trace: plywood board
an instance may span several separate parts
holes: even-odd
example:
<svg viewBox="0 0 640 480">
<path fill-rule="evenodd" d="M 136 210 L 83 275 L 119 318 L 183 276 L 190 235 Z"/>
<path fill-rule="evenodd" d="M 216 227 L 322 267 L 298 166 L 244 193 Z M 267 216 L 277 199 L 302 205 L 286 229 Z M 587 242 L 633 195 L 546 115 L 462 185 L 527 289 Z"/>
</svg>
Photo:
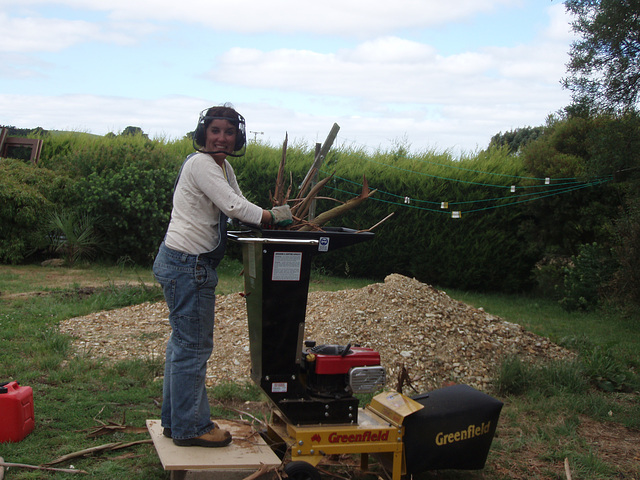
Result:
<svg viewBox="0 0 640 480">
<path fill-rule="evenodd" d="M 195 447 L 197 446 L 184 447 L 176 446 L 171 439 L 162 435 L 162 428 L 160 420 L 147 420 L 146 424 L 161 462 L 165 470 L 181 470 L 214 469 L 228 470 L 235 469 L 258 469 L 261 465 L 270 466 L 278 466 L 282 462 L 251 425 L 240 422 L 216 419 L 216 423 L 223 429 L 227 430 L 232 434 L 233 440 L 231 444 L 225 447 L 215 448 Z"/>
</svg>

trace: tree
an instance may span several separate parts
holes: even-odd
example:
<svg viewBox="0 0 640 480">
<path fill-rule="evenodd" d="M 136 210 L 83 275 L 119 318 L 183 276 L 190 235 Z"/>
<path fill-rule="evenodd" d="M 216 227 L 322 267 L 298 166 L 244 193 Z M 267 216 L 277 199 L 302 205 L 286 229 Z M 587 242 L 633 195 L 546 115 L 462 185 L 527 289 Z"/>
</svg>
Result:
<svg viewBox="0 0 640 480">
<path fill-rule="evenodd" d="M 590 110 L 627 111 L 636 107 L 640 90 L 640 0 L 565 0 L 566 11 L 574 15 L 571 29 L 582 37 L 573 43 L 570 50 L 570 61 L 567 66 L 569 76 L 562 80 L 564 87 L 572 91 L 574 104 L 586 106 Z"/>
<path fill-rule="evenodd" d="M 122 132 L 120 135 L 123 136 L 132 136 L 139 135 L 143 136 L 147 139 L 147 136 L 140 127 L 134 126 L 127 126 Z"/>
<path fill-rule="evenodd" d="M 503 133 L 501 132 L 493 136 L 490 141 L 489 148 L 507 146 L 509 150 L 509 153 L 518 153 L 522 147 L 539 137 L 544 133 L 544 127 L 540 126 L 536 127 L 529 127 L 519 128 Z"/>
<path fill-rule="evenodd" d="M 547 177 L 561 180 L 569 189 L 561 195 L 550 195 L 528 205 L 527 218 L 521 222 L 520 228 L 530 244 L 538 246 L 545 256 L 535 273 L 540 286 L 565 298 L 563 304 L 566 308 L 590 308 L 596 305 L 596 292 L 608 300 L 614 299 L 627 308 L 640 305 L 640 276 L 637 272 L 640 244 L 640 194 L 640 113 L 632 110 L 622 114 L 599 113 L 585 116 L 570 115 L 550 118 L 543 135 L 523 148 L 522 155 L 523 162 L 531 176 L 538 178 Z M 572 177 L 576 179 L 576 186 L 582 184 L 589 188 L 571 188 Z M 549 289 L 550 282 L 555 282 L 554 289 Z"/>
</svg>

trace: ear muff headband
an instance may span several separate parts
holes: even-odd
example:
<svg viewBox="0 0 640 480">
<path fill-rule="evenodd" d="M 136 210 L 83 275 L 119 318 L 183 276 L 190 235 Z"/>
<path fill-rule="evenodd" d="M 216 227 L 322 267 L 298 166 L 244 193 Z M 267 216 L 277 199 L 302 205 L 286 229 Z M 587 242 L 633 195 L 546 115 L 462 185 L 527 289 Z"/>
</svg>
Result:
<svg viewBox="0 0 640 480">
<path fill-rule="evenodd" d="M 201 112 L 196 129 L 193 135 L 193 141 L 194 147 L 197 151 L 210 154 L 219 153 L 225 153 L 234 157 L 244 156 L 246 149 L 246 126 L 244 117 L 236 112 L 238 117 L 232 116 L 209 116 L 205 114 L 211 109 L 206 109 Z M 212 151 L 208 151 L 204 150 L 206 142 L 206 128 L 213 119 L 223 119 L 228 121 L 233 125 L 237 127 L 237 132 L 234 147 L 234 152 Z"/>
</svg>

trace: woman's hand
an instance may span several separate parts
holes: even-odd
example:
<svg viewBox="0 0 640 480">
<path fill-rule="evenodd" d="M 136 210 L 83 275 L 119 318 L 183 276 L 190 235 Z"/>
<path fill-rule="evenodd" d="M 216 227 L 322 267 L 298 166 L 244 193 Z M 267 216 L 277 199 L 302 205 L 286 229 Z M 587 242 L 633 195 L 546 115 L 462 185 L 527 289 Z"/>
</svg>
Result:
<svg viewBox="0 0 640 480">
<path fill-rule="evenodd" d="M 284 227 L 290 225 L 293 221 L 291 211 L 289 206 L 285 204 L 285 205 L 273 207 L 270 211 L 270 214 L 272 219 L 272 223 L 277 226 Z"/>
</svg>

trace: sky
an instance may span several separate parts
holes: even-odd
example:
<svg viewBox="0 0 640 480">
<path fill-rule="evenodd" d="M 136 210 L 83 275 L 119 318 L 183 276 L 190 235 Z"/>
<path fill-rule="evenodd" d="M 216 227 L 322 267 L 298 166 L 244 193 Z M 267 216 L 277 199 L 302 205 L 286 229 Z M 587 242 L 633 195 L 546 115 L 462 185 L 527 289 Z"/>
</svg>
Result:
<svg viewBox="0 0 640 480">
<path fill-rule="evenodd" d="M 413 152 L 434 151 L 463 155 L 488 147 L 492 135 L 522 127 L 543 125 L 548 117 L 570 103 L 570 93 L 561 86 L 573 37 L 563 2 L 556 0 L 315 0 L 246 0 L 239 2 L 212 0 L 0 0 L 0 124 L 18 127 L 79 131 L 102 135 L 136 125 L 152 138 L 177 139 L 194 130 L 201 110 L 230 101 L 246 119 L 248 139 L 280 146 L 288 134 L 289 144 L 312 145 L 323 143 L 335 122 L 340 126 L 335 146 L 388 150 L 402 146 Z"/>
</svg>

